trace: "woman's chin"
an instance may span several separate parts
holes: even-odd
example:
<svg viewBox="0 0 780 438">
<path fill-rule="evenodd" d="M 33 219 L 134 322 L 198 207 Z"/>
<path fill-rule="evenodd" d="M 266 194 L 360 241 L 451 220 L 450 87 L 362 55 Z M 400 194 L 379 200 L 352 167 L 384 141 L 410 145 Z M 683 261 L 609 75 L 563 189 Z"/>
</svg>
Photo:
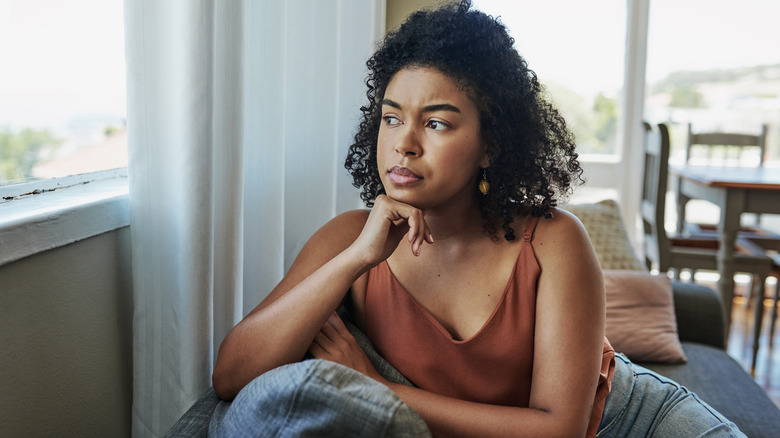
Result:
<svg viewBox="0 0 780 438">
<path fill-rule="evenodd" d="M 407 192 L 401 191 L 387 191 L 385 196 L 387 196 L 395 201 L 406 204 L 419 209 L 424 210 L 427 204 L 417 196 Z"/>
</svg>

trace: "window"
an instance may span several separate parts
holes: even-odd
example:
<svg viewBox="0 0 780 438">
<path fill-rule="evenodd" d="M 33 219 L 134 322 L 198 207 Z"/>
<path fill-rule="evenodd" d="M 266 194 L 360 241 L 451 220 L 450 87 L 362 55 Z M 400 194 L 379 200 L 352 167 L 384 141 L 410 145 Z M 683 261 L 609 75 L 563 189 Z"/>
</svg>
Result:
<svg viewBox="0 0 780 438">
<path fill-rule="evenodd" d="M 486 13 L 500 17 L 515 40 L 516 47 L 545 87 L 575 133 L 580 154 L 618 154 L 617 137 L 617 121 L 620 104 L 620 94 L 623 80 L 626 14 L 625 0 L 558 0 L 547 2 L 531 0 L 475 0 L 475 6 Z"/>
<path fill-rule="evenodd" d="M 780 38 L 780 28 L 777 24 L 777 18 L 780 14 L 780 2 L 761 0 L 652 0 L 650 4 L 645 111 L 646 118 L 655 123 L 665 122 L 670 126 L 672 160 L 682 160 L 687 139 L 687 127 L 690 122 L 695 130 L 733 131 L 759 134 L 762 124 L 767 124 L 768 128 L 766 165 L 780 164 L 780 131 L 777 124 L 780 119 L 780 52 L 775 47 Z"/>
<path fill-rule="evenodd" d="M 125 79 L 123 5 L 122 0 L 0 0 L 0 57 L 4 65 L 0 72 L 0 185 L 66 176 L 127 166 L 125 115 Z"/>
</svg>

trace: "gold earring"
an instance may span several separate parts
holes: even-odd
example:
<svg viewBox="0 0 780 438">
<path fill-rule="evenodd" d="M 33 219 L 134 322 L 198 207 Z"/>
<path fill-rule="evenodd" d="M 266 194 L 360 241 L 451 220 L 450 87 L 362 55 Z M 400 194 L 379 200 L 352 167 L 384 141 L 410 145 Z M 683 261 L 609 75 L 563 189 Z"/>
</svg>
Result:
<svg viewBox="0 0 780 438">
<path fill-rule="evenodd" d="M 479 183 L 478 188 L 480 192 L 484 195 L 487 195 L 490 189 L 490 185 L 488 181 L 487 180 L 486 170 L 484 168 L 483 171 L 482 179 Z"/>
</svg>

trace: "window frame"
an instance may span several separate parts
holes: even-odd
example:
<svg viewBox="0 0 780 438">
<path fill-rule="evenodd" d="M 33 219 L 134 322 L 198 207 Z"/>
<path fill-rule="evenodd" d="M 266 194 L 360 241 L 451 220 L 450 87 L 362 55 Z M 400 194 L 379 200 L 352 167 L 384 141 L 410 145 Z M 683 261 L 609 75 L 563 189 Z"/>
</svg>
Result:
<svg viewBox="0 0 780 438">
<path fill-rule="evenodd" d="M 127 168 L 116 169 L 53 179 L 0 186 L 0 266 L 10 263 L 29 256 L 124 227 L 130 224 Z"/>
<path fill-rule="evenodd" d="M 130 208 L 126 168 L 53 179 L 0 186 L 0 266 L 30 255 L 130 225 Z M 598 176 L 589 186 L 597 188 L 617 188 L 622 212 L 630 237 L 635 238 L 638 234 L 634 226 L 638 213 L 639 181 L 630 177 L 641 170 L 641 155 L 632 146 L 641 140 L 641 124 L 643 114 L 649 7 L 649 0 L 627 0 L 626 21 L 627 26 L 624 83 L 621 104 L 622 115 L 618 128 L 619 143 L 617 155 L 599 156 L 583 156 L 580 161 L 588 174 Z"/>
</svg>

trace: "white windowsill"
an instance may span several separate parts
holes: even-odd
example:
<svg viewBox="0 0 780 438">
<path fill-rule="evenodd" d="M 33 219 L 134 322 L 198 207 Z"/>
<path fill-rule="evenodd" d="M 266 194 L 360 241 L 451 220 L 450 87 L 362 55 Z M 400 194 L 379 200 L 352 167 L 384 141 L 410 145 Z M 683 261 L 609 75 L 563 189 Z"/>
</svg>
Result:
<svg viewBox="0 0 780 438">
<path fill-rule="evenodd" d="M 128 183 L 126 169 L 118 170 L 0 188 L 0 262 L 0 266 L 37 253 L 75 242 L 129 225 Z"/>
</svg>

